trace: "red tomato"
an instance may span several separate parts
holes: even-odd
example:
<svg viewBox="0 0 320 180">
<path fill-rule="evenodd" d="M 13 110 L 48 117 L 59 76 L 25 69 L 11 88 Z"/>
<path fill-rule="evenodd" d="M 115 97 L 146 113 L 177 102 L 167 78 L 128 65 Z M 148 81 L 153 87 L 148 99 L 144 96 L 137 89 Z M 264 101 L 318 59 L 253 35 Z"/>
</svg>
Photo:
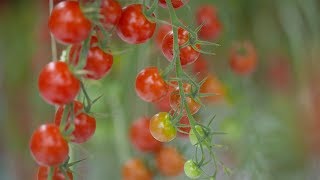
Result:
<svg viewBox="0 0 320 180">
<path fill-rule="evenodd" d="M 40 94 L 47 103 L 54 105 L 60 105 L 67 104 L 73 101 L 77 95 L 80 89 L 80 82 L 70 71 L 67 64 L 59 61 L 54 61 L 56 62 L 51 62 L 44 67 L 40 73 L 38 81 L 38 86 Z"/>
<path fill-rule="evenodd" d="M 78 101 L 74 101 L 74 113 L 75 119 L 73 119 L 73 121 L 75 128 L 73 132 L 72 131 L 72 136 L 71 141 L 77 143 L 83 143 L 85 142 L 93 136 L 96 129 L 96 122 L 95 118 L 92 117 L 87 114 L 82 112 L 83 107 L 82 103 Z M 60 106 L 57 111 L 55 117 L 55 123 L 57 126 L 61 126 L 60 125 L 64 110 L 64 106 Z M 66 129 L 70 128 L 71 114 L 69 111 L 67 120 Z"/>
<path fill-rule="evenodd" d="M 156 67 L 148 67 L 139 72 L 139 73 L 136 78 L 136 80 L 135 89 L 138 96 L 143 100 L 147 102 L 154 102 L 159 100 L 167 94 L 168 88 L 168 87 L 167 83 L 163 80 Z"/>
<path fill-rule="evenodd" d="M 182 66 L 186 65 L 191 64 L 197 60 L 200 54 L 199 52 L 192 48 L 193 47 L 189 45 L 180 49 L 180 61 Z M 164 38 L 162 42 L 162 51 L 167 60 L 172 61 L 173 59 L 173 31 L 170 31 Z M 189 32 L 181 28 L 179 28 L 178 31 L 178 40 L 179 46 L 181 46 L 189 40 Z M 195 46 L 199 49 L 200 49 L 200 45 L 198 44 Z"/>
<path fill-rule="evenodd" d="M 176 9 L 181 7 L 185 4 L 189 2 L 189 0 L 171 0 L 171 2 L 174 8 Z M 159 5 L 164 8 L 167 8 L 166 0 L 159 0 Z"/>
<path fill-rule="evenodd" d="M 204 99 L 208 102 L 218 102 L 222 100 L 223 100 L 225 94 L 225 90 L 222 84 L 221 83 L 214 75 L 210 74 L 207 77 L 207 78 L 200 88 L 200 93 L 209 94 L 215 94 L 215 95 L 204 97 Z"/>
<path fill-rule="evenodd" d="M 158 30 L 156 35 L 155 40 L 157 47 L 161 49 L 162 45 L 162 42 L 165 36 L 171 31 L 172 31 L 172 27 L 170 25 L 164 24 L 166 25 L 162 25 Z"/>
<path fill-rule="evenodd" d="M 156 155 L 156 165 L 161 174 L 162 174 L 166 176 L 176 176 L 180 174 L 184 170 L 184 166 L 185 160 L 182 154 L 178 152 L 176 148 L 172 147 L 163 147 Z"/>
<path fill-rule="evenodd" d="M 186 132 L 187 133 L 183 133 L 179 132 L 178 131 L 179 136 L 187 138 L 190 136 L 187 134 L 185 134 L 188 133 L 189 133 L 191 129 L 191 127 L 180 127 L 179 129 L 182 131 Z M 187 116 L 183 116 L 180 121 L 180 124 L 185 125 L 190 125 L 189 120 Z"/>
<path fill-rule="evenodd" d="M 140 159 L 138 159 L 134 158 L 136 159 L 131 159 L 129 160 L 123 165 L 122 170 L 122 179 L 125 180 L 150 180 L 152 179 L 152 175 L 151 173 Z"/>
<path fill-rule="evenodd" d="M 257 65 L 257 56 L 256 51 L 252 43 L 248 42 L 245 42 L 241 43 L 237 43 L 233 45 L 235 46 L 231 49 L 230 60 L 230 66 L 232 70 L 236 73 L 240 75 L 246 75 L 252 73 L 255 69 Z"/>
<path fill-rule="evenodd" d="M 140 118 L 132 123 L 130 130 L 130 139 L 135 148 L 143 152 L 155 152 L 159 150 L 162 145 L 162 143 L 156 140 L 151 134 L 149 129 L 150 123 L 150 119 L 148 118 Z"/>
<path fill-rule="evenodd" d="M 150 121 L 150 131 L 152 136 L 156 139 L 161 142 L 167 142 L 171 141 L 176 137 L 177 131 L 175 126 L 173 125 L 168 112 L 160 112 L 152 117 Z"/>
<path fill-rule="evenodd" d="M 59 127 L 53 124 L 44 124 L 39 127 L 39 128 L 35 130 L 31 138 L 30 142 L 30 146 L 31 153 L 33 157 L 38 164 L 42 166 L 57 166 L 63 163 L 68 157 L 69 149 L 67 141 L 64 139 L 59 130 Z"/>
<path fill-rule="evenodd" d="M 196 12 L 196 16 L 197 24 L 200 25 L 203 23 L 204 23 L 203 27 L 202 28 L 199 32 L 200 37 L 204 39 L 216 39 L 221 33 L 222 29 L 222 25 L 219 19 L 218 19 L 215 7 L 210 5 L 206 5 L 198 8 Z"/>
<path fill-rule="evenodd" d="M 67 174 L 68 178 L 66 178 L 63 172 L 62 173 L 58 167 L 56 167 L 55 166 L 53 175 L 52 180 L 73 180 L 73 177 L 72 172 L 68 171 L 67 170 Z M 49 171 L 49 167 L 40 166 L 38 170 L 37 179 L 38 180 L 47 180 L 48 178 Z"/>
<path fill-rule="evenodd" d="M 154 104 L 159 111 L 164 112 L 169 112 L 171 110 L 170 101 L 170 94 L 174 91 L 175 87 L 170 85 L 169 86 L 168 91 L 166 95 L 158 101 L 154 102 Z"/>
<path fill-rule="evenodd" d="M 124 41 L 130 44 L 140 44 L 145 42 L 150 39 L 153 35 L 156 27 L 156 23 L 151 21 L 146 18 L 142 11 L 142 5 L 140 4 L 131 4 L 123 9 L 123 11 L 121 17 L 117 26 L 117 33 L 120 38 Z"/>
<path fill-rule="evenodd" d="M 90 21 L 85 17 L 81 10 L 78 2 L 72 1 L 62 1 L 56 5 L 53 9 L 51 14 L 49 18 L 49 28 L 51 32 L 58 41 L 65 44 L 76 44 L 80 43 L 88 37 L 90 33 L 92 25 Z"/>
<path fill-rule="evenodd" d="M 109 30 L 116 26 L 118 23 L 121 16 L 122 11 L 121 6 L 118 1 L 114 0 L 102 0 L 101 8 L 100 13 L 103 17 L 103 18 L 101 21 L 101 22 L 105 28 Z"/>
<path fill-rule="evenodd" d="M 181 98 L 179 92 L 179 87 L 178 87 L 171 93 L 170 98 L 170 102 L 171 108 L 175 111 L 180 111 Z M 198 103 L 191 97 L 187 96 L 186 98 L 186 102 L 189 109 L 192 115 L 198 112 L 201 106 L 202 105 Z M 191 85 L 186 83 L 184 85 L 183 83 L 184 92 L 187 94 L 191 93 Z M 186 114 L 186 111 L 184 107 L 183 108 L 183 114 Z"/>
<path fill-rule="evenodd" d="M 198 76 L 198 73 L 200 78 L 201 76 L 201 78 L 206 75 L 209 71 L 209 66 L 208 62 L 204 57 L 200 55 L 198 59 L 197 60 L 193 65 L 193 70 L 192 68 L 193 73 L 197 74 Z"/>
</svg>

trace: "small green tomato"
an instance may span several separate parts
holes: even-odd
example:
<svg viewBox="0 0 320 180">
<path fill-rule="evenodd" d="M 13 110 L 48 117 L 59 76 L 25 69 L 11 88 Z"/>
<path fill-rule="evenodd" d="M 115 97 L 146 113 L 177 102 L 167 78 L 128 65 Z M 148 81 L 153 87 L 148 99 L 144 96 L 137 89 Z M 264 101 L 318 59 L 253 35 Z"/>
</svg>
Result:
<svg viewBox="0 0 320 180">
<path fill-rule="evenodd" d="M 197 146 L 201 143 L 204 145 L 209 145 L 210 143 L 210 137 L 201 126 L 197 125 L 196 124 L 195 128 L 199 136 L 199 139 L 198 141 L 198 139 L 193 129 L 191 129 L 189 133 L 189 137 L 191 144 Z M 199 141 L 200 140 L 202 141 L 199 142 Z"/>
<path fill-rule="evenodd" d="M 193 160 L 187 160 L 189 161 L 185 162 L 184 167 L 185 174 L 190 178 L 192 179 L 196 179 L 200 177 L 202 173 L 202 171 L 198 166 Z"/>
</svg>

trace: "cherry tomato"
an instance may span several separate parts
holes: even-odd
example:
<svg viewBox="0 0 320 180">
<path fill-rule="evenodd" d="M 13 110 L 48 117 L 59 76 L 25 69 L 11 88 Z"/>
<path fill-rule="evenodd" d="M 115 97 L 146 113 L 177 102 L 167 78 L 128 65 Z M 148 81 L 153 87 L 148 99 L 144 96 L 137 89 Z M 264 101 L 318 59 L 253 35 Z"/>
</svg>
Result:
<svg viewBox="0 0 320 180">
<path fill-rule="evenodd" d="M 59 127 L 53 124 L 44 124 L 39 127 L 39 128 L 35 130 L 31 138 L 30 142 L 30 146 L 31 153 L 36 162 L 40 165 L 45 166 L 57 166 L 63 163 L 68 157 L 69 149 L 67 141 L 64 139 L 59 130 Z"/>
<path fill-rule="evenodd" d="M 190 132 L 191 127 L 180 127 L 179 129 L 184 132 L 185 132 L 187 133 L 183 133 L 179 132 L 178 133 L 180 137 L 188 137 L 189 135 L 187 134 L 185 134 Z M 189 126 L 190 125 L 189 120 L 187 116 L 183 116 L 180 121 L 180 124 L 183 125 Z"/>
<path fill-rule="evenodd" d="M 223 86 L 219 80 L 213 75 L 209 73 L 205 81 L 201 86 L 200 89 L 200 93 L 207 94 L 213 94 L 204 98 L 206 102 L 210 102 L 215 103 L 213 102 L 218 102 L 224 99 L 225 91 L 224 87 Z"/>
<path fill-rule="evenodd" d="M 209 70 L 209 66 L 208 62 L 204 57 L 200 55 L 198 59 L 197 59 L 193 65 L 192 70 L 194 74 L 198 74 L 199 77 L 202 77 L 206 75 L 207 73 L 208 75 Z"/>
<path fill-rule="evenodd" d="M 171 2 L 174 8 L 177 9 L 181 7 L 185 4 L 189 2 L 189 0 L 171 0 Z M 167 8 L 166 0 L 159 0 L 159 5 L 164 8 Z"/>
<path fill-rule="evenodd" d="M 251 73 L 255 70 L 257 63 L 257 56 L 256 51 L 254 47 L 251 43 L 246 41 L 247 42 L 233 44 L 235 45 L 234 46 L 231 50 L 230 59 L 230 66 L 232 70 L 236 73 L 240 75 L 246 75 Z"/>
<path fill-rule="evenodd" d="M 80 89 L 80 83 L 78 79 L 73 75 L 69 69 L 67 64 L 65 62 L 55 61 L 56 62 L 51 62 L 44 67 L 40 73 L 38 81 L 38 86 L 40 94 L 45 101 L 50 104 L 55 105 L 61 105 L 69 103 L 73 101 L 77 95 Z"/>
<path fill-rule="evenodd" d="M 179 92 L 179 87 L 178 87 L 171 93 L 170 98 L 170 102 L 171 108 L 175 111 L 180 111 L 181 98 Z M 200 104 L 193 99 L 192 97 L 186 96 L 186 100 L 185 98 L 188 107 L 192 115 L 198 112 L 201 106 L 201 104 Z M 191 92 L 191 85 L 186 83 L 182 85 L 183 86 L 185 94 L 190 94 Z M 183 114 L 186 114 L 186 111 L 184 107 L 183 108 Z"/>
<path fill-rule="evenodd" d="M 138 159 L 134 158 L 136 159 L 131 159 L 129 160 L 123 165 L 122 170 L 122 176 L 123 180 L 150 180 L 152 179 L 152 175 L 151 173 L 140 159 Z"/>
<path fill-rule="evenodd" d="M 170 85 L 169 86 L 168 91 L 165 96 L 158 101 L 154 102 L 155 105 L 158 110 L 164 112 L 169 112 L 171 110 L 170 101 L 170 94 L 174 91 L 175 87 Z"/>
<path fill-rule="evenodd" d="M 196 179 L 200 177 L 202 175 L 202 171 L 198 166 L 193 160 L 187 160 L 189 161 L 185 162 L 184 167 L 185 174 L 190 178 L 192 179 Z"/>
<path fill-rule="evenodd" d="M 165 24 L 160 27 L 159 28 L 155 37 L 155 40 L 157 47 L 161 49 L 162 45 L 162 42 L 165 36 L 171 31 L 172 31 L 172 27 L 169 25 Z"/>
<path fill-rule="evenodd" d="M 162 143 L 155 139 L 151 134 L 149 129 L 150 123 L 150 118 L 140 118 L 132 123 L 130 130 L 130 139 L 135 148 L 143 152 L 155 152 L 157 151 L 161 148 L 162 144 Z"/>
<path fill-rule="evenodd" d="M 186 65 L 191 64 L 197 60 L 200 54 L 199 52 L 194 49 L 192 49 L 194 48 L 190 45 L 187 46 L 182 48 L 180 48 L 180 62 L 182 66 Z M 166 58 L 167 60 L 172 61 L 173 59 L 173 31 L 170 31 L 164 38 L 162 42 L 162 52 Z M 179 46 L 181 46 L 185 44 L 185 43 L 189 41 L 189 32 L 181 28 L 179 28 L 178 31 L 178 42 Z M 199 49 L 200 49 L 200 45 L 198 44 L 195 46 Z"/>
<path fill-rule="evenodd" d="M 75 143 L 83 143 L 85 142 L 93 136 L 96 129 L 96 122 L 95 118 L 92 117 L 87 114 L 82 112 L 83 107 L 82 103 L 78 101 L 74 101 L 74 113 L 75 119 L 73 119 L 73 121 L 75 128 L 72 133 L 72 136 L 71 141 Z M 55 117 L 55 125 L 60 126 L 61 121 L 64 111 L 65 108 L 62 106 L 60 106 L 57 111 Z M 71 114 L 69 111 L 67 120 L 66 129 L 70 128 Z"/>
<path fill-rule="evenodd" d="M 199 139 L 198 139 L 196 134 L 194 130 L 192 129 L 190 130 L 189 137 L 190 141 L 192 145 L 199 146 L 200 143 L 204 145 L 209 145 L 211 141 L 210 135 L 208 133 L 204 128 L 198 125 L 197 126 L 196 124 L 195 129 L 199 136 Z"/>
<path fill-rule="evenodd" d="M 143 100 L 147 102 L 154 102 L 159 100 L 164 97 L 167 93 L 168 89 L 168 84 L 164 81 L 159 73 L 158 69 L 155 67 L 148 67 L 139 72 L 139 73 L 136 78 L 135 89 L 138 96 Z"/>
<path fill-rule="evenodd" d="M 88 37 L 90 33 L 92 25 L 90 21 L 86 18 L 82 12 L 78 2 L 74 1 L 62 1 L 56 5 L 53 9 L 51 14 L 49 18 L 49 28 L 51 32 L 58 41 L 65 44 L 76 44 L 80 43 Z"/>
<path fill-rule="evenodd" d="M 185 160 L 182 154 L 178 152 L 178 151 L 176 148 L 172 147 L 163 147 L 156 155 L 155 160 L 156 158 L 156 165 L 161 174 L 162 174 L 166 176 L 176 176 L 180 174 L 183 170 Z"/>
<path fill-rule="evenodd" d="M 68 177 L 67 179 L 62 171 L 61 173 L 61 171 L 57 166 L 56 168 L 55 166 L 53 175 L 52 180 L 73 180 L 73 177 L 72 172 L 68 171 L 66 172 Z M 47 180 L 48 178 L 49 171 L 49 167 L 41 166 L 38 169 L 37 180 Z"/>
<path fill-rule="evenodd" d="M 101 6 L 100 14 L 104 17 L 103 18 L 101 21 L 101 22 L 106 29 L 110 30 L 118 24 L 120 18 L 122 13 L 122 9 L 121 6 L 117 0 L 103 0 Z"/>
<path fill-rule="evenodd" d="M 140 4 L 132 4 L 122 9 L 124 10 L 123 11 L 121 17 L 117 26 L 117 33 L 120 38 L 124 41 L 130 44 L 140 44 L 145 42 L 150 39 L 153 35 L 156 27 L 156 23 L 149 20 L 145 16 L 142 11 L 142 5 Z"/>
<path fill-rule="evenodd" d="M 210 5 L 206 5 L 198 8 L 196 12 L 196 19 L 197 23 L 199 26 L 204 23 L 204 24 L 199 32 L 200 37 L 204 39 L 215 39 L 221 34 L 222 28 L 223 27 L 217 15 L 215 7 Z"/>
<path fill-rule="evenodd" d="M 150 123 L 150 131 L 152 136 L 156 139 L 161 142 L 168 142 L 172 140 L 176 137 L 177 131 L 171 121 L 170 116 L 167 112 L 160 112 L 152 117 Z"/>
</svg>

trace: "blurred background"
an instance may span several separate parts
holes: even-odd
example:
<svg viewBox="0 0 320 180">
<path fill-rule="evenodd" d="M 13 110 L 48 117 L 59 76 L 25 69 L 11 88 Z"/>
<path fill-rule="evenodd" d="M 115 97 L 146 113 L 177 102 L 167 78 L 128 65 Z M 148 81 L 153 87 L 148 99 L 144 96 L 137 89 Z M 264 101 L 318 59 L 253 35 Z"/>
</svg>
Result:
<svg viewBox="0 0 320 180">
<path fill-rule="evenodd" d="M 223 26 L 221 35 L 214 41 L 222 45 L 214 49 L 216 56 L 204 56 L 209 65 L 210 73 L 217 77 L 226 90 L 225 102 L 210 103 L 196 115 L 197 119 L 206 119 L 213 111 L 216 116 L 213 127 L 228 134 L 217 137 L 217 141 L 227 147 L 218 151 L 219 157 L 233 172 L 231 176 L 220 174 L 218 179 L 261 180 L 283 180 L 320 179 L 320 80 L 320 0 L 190 0 L 189 5 L 176 11 L 186 24 L 195 25 L 194 13 L 200 5 L 214 5 Z M 6 180 L 35 179 L 37 167 L 29 152 L 28 142 L 33 130 L 43 123 L 53 120 L 54 108 L 43 101 L 37 91 L 37 77 L 41 68 L 51 60 L 50 38 L 47 26 L 48 10 L 48 2 L 44 0 L 25 1 L 21 0 L 0 0 L 0 153 L 0 178 Z M 104 94 L 102 100 L 97 103 L 93 111 L 97 113 L 97 130 L 93 138 L 84 145 L 71 145 L 72 155 L 75 159 L 88 158 L 76 167 L 76 179 L 121 179 L 121 164 L 130 157 L 143 156 L 133 149 L 128 139 L 128 129 L 132 121 L 143 116 L 151 116 L 158 111 L 156 107 L 144 102 L 137 97 L 134 90 L 135 75 L 145 66 L 158 65 L 164 69 L 168 63 L 152 40 L 142 45 L 130 46 L 126 45 L 114 37 L 112 47 L 115 52 L 115 62 L 111 73 L 100 82 L 88 82 L 89 93 L 94 97 Z M 233 42 L 250 41 L 256 48 L 258 59 L 258 66 L 254 73 L 249 76 L 240 76 L 233 73 L 229 67 L 230 49 Z M 178 138 L 170 144 L 181 147 L 188 143 L 187 139 Z M 159 7 L 158 15 L 162 19 L 169 19 L 167 11 Z M 191 151 L 187 147 L 183 155 L 191 158 Z M 140 0 L 123 1 L 122 6 L 135 2 Z M 59 45 L 59 53 L 65 47 Z M 158 175 L 157 179 L 167 179 Z M 182 175 L 179 179 L 188 179 Z"/>
</svg>

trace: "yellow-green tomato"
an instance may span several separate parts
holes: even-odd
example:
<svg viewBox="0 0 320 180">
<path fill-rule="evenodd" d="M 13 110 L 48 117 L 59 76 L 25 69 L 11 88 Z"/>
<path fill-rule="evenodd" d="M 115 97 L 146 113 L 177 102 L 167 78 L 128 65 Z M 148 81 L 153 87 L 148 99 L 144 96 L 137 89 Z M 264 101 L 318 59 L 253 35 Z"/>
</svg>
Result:
<svg viewBox="0 0 320 180">
<path fill-rule="evenodd" d="M 192 179 L 196 179 L 200 177 L 202 173 L 202 171 L 198 166 L 193 160 L 187 160 L 189 161 L 185 162 L 184 166 L 184 170 L 186 175 L 187 176 Z"/>
<path fill-rule="evenodd" d="M 189 138 L 192 145 L 198 146 L 200 143 L 204 145 L 209 145 L 210 143 L 210 137 L 201 126 L 197 125 L 196 124 L 195 128 L 199 136 L 199 139 L 198 139 L 196 134 L 194 130 L 195 129 L 191 129 L 189 133 Z"/>
<path fill-rule="evenodd" d="M 165 112 L 160 112 L 152 117 L 150 121 L 150 131 L 152 136 L 157 140 L 161 142 L 168 142 L 172 140 L 176 137 L 177 132 L 176 128 L 172 123 L 169 113 Z"/>
</svg>

